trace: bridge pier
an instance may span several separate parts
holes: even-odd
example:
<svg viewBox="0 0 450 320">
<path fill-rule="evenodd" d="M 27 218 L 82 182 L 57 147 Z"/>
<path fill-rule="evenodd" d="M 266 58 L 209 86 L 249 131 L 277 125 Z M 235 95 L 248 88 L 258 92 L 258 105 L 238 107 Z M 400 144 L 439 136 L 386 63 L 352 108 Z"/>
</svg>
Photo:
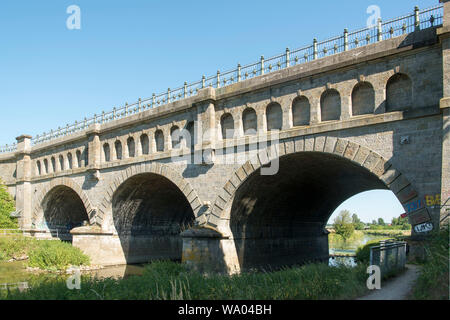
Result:
<svg viewBox="0 0 450 320">
<path fill-rule="evenodd" d="M 292 238 L 246 238 L 236 239 L 219 231 L 207 227 L 191 229 L 182 233 L 183 247 L 182 262 L 187 264 L 192 269 L 204 273 L 219 273 L 234 274 L 247 271 L 258 270 L 268 271 L 311 262 L 329 262 L 328 232 L 318 235 L 309 235 Z"/>
</svg>

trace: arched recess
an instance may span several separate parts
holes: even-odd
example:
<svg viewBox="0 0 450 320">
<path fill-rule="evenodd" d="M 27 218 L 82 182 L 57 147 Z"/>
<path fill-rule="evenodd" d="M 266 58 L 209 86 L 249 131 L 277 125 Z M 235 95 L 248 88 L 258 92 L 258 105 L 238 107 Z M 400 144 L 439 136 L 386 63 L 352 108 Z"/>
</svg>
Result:
<svg viewBox="0 0 450 320">
<path fill-rule="evenodd" d="M 69 190 L 76 194 L 79 199 L 82 203 L 88 217 L 90 225 L 97 224 L 95 213 L 96 212 L 89 199 L 87 195 L 77 183 L 72 180 L 68 178 L 57 178 L 50 181 L 50 183 L 46 185 L 44 189 L 42 189 L 38 195 L 35 200 L 35 205 L 32 216 L 32 228 L 36 229 L 39 227 L 38 222 L 41 218 L 43 219 L 44 210 L 43 206 L 45 198 L 54 190 L 61 187 L 66 188 L 66 190 Z"/>
<path fill-rule="evenodd" d="M 118 188 L 120 186 L 127 180 L 134 176 L 147 173 L 151 173 L 162 176 L 167 179 L 172 183 L 184 194 L 190 205 L 196 219 L 201 218 L 199 213 L 202 206 L 202 202 L 194 189 L 189 182 L 188 182 L 176 171 L 172 169 L 167 165 L 154 162 L 152 163 L 144 163 L 132 165 L 130 166 L 116 178 L 112 184 L 108 187 L 99 209 L 97 220 L 103 228 L 108 228 L 103 223 L 107 215 L 112 215 L 112 204 L 114 195 Z"/>
<path fill-rule="evenodd" d="M 326 121 L 339 120 L 341 113 L 341 98 L 340 94 L 337 90 L 333 89 L 327 89 L 321 96 L 320 104 L 321 114 L 321 121 Z"/>
<path fill-rule="evenodd" d="M 298 97 L 293 101 L 292 106 L 292 111 L 293 125 L 294 127 L 301 126 L 306 126 L 310 125 L 310 104 L 308 98 L 304 96 L 300 96 L 302 97 Z"/>
<path fill-rule="evenodd" d="M 398 111 L 402 111 L 411 108 L 413 103 L 412 98 L 412 83 L 411 79 L 408 75 L 401 73 L 397 73 L 390 78 L 387 83 L 386 88 L 386 112 Z"/>
<path fill-rule="evenodd" d="M 369 114 L 373 114 L 375 110 L 375 92 L 373 86 L 368 82 L 359 82 L 354 88 L 352 92 L 352 115 L 355 116 Z"/>
<path fill-rule="evenodd" d="M 277 130 L 280 131 L 282 130 L 283 120 L 283 114 L 282 109 L 280 104 L 274 102 L 270 104 L 269 104 L 266 109 L 266 117 L 267 131 Z"/>
<path fill-rule="evenodd" d="M 234 138 L 234 121 L 233 117 L 230 113 L 226 113 L 221 117 L 220 121 L 222 137 L 223 140 L 230 139 Z"/>
<path fill-rule="evenodd" d="M 324 228 L 333 211 L 345 200 L 360 192 L 377 189 L 390 189 L 403 205 L 419 196 L 408 179 L 377 153 L 348 140 L 321 136 L 322 137 L 301 138 L 280 143 L 278 154 L 274 150 L 274 146 L 258 153 L 257 157 L 248 161 L 234 173 L 219 193 L 208 215 L 208 225 L 234 240 L 241 270 L 255 268 L 275 268 L 292 265 L 314 260 L 328 260 L 328 236 Z M 280 160 L 278 174 L 265 176 L 261 175 L 261 169 L 272 163 L 276 159 Z"/>
</svg>

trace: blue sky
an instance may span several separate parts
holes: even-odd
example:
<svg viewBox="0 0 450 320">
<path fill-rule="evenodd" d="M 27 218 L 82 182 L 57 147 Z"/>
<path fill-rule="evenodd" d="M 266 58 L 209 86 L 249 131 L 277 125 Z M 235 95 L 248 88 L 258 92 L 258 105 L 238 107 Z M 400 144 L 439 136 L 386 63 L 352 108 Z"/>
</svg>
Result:
<svg viewBox="0 0 450 320">
<path fill-rule="evenodd" d="M 353 30 L 364 27 L 369 16 L 366 11 L 370 5 L 380 6 L 382 19 L 388 19 L 412 12 L 415 5 L 424 8 L 437 5 L 439 0 L 376 0 L 312 1 L 286 0 L 281 2 L 261 0 L 257 1 L 202 1 L 137 0 L 133 1 L 53 0 L 41 1 L 5 0 L 0 2 L 0 145 L 14 142 L 16 137 L 22 134 L 36 135 L 113 108 L 143 98 L 180 86 L 186 81 L 200 81 L 202 74 L 211 75 L 217 71 L 234 68 L 238 63 L 245 64 L 258 60 L 261 55 L 267 57 L 283 52 L 287 46 L 292 49 L 310 44 L 313 38 L 324 39 L 338 35 L 346 28 Z M 81 8 L 81 30 L 66 29 L 67 7 L 74 4 Z"/>
</svg>

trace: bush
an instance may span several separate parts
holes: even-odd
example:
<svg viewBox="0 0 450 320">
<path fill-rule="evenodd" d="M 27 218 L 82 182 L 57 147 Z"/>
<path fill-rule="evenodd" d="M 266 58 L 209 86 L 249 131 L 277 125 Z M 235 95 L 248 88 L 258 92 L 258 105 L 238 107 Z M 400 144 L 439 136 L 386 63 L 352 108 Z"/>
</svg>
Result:
<svg viewBox="0 0 450 320">
<path fill-rule="evenodd" d="M 30 251 L 29 256 L 29 266 L 34 267 L 38 267 L 42 269 L 64 269 L 71 265 L 77 266 L 90 264 L 89 257 L 83 254 L 81 250 L 72 246 L 71 244 L 55 240 L 50 241 L 40 241 L 38 246 Z"/>
<path fill-rule="evenodd" d="M 450 298 L 449 277 L 449 227 L 448 225 L 432 237 L 425 246 L 426 254 L 425 261 L 422 267 L 412 294 L 413 299 L 427 300 L 429 299 L 434 300 L 441 299 L 446 300 Z"/>
<path fill-rule="evenodd" d="M 12 197 L 7 191 L 6 187 L 0 179 L 0 228 L 7 229 L 13 229 L 18 228 L 17 218 L 12 218 L 10 215 L 15 209 L 14 199 Z"/>
<path fill-rule="evenodd" d="M 376 246 L 378 246 L 380 241 L 384 240 L 382 239 L 378 240 L 373 240 L 368 242 L 364 245 L 357 248 L 356 253 L 356 260 L 364 263 L 369 262 L 370 258 L 370 248 Z"/>
</svg>

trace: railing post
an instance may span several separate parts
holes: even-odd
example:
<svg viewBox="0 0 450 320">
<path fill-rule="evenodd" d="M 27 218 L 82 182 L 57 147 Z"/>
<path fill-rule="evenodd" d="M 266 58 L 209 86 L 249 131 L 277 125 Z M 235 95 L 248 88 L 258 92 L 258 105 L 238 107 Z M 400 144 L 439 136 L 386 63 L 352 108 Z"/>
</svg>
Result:
<svg viewBox="0 0 450 320">
<path fill-rule="evenodd" d="M 105 111 L 102 111 L 101 124 L 103 124 L 105 120 Z"/>
<path fill-rule="evenodd" d="M 260 75 L 264 75 L 264 56 L 261 56 L 260 63 Z"/>
<path fill-rule="evenodd" d="M 206 82 L 206 78 L 204 74 L 202 77 L 202 88 L 205 88 Z"/>
<path fill-rule="evenodd" d="M 87 125 L 87 118 L 85 117 L 84 116 L 83 129 L 86 129 Z"/>
<path fill-rule="evenodd" d="M 344 51 L 348 51 L 349 47 L 348 42 L 348 29 L 346 29 L 348 28 L 344 29 Z"/>
<path fill-rule="evenodd" d="M 116 107 L 114 107 L 113 110 L 113 120 L 117 119 L 116 118 Z"/>
<path fill-rule="evenodd" d="M 377 30 L 377 40 L 378 42 L 382 41 L 382 22 L 381 18 L 378 19 Z"/>
<path fill-rule="evenodd" d="M 218 69 L 217 74 L 217 88 L 220 88 L 220 72 Z"/>
<path fill-rule="evenodd" d="M 414 11 L 414 23 L 415 31 L 419 31 L 420 29 L 420 18 L 419 13 L 420 11 L 418 6 L 415 6 Z"/>
<path fill-rule="evenodd" d="M 94 114 L 94 124 L 98 123 L 97 122 L 97 116 L 98 115 Z"/>
<path fill-rule="evenodd" d="M 129 115 L 128 114 L 128 103 L 125 103 L 125 116 Z"/>
<path fill-rule="evenodd" d="M 242 65 L 238 64 L 237 69 L 237 81 L 240 82 L 241 80 L 241 66 Z"/>
<path fill-rule="evenodd" d="M 287 69 L 290 65 L 290 52 L 289 48 L 286 48 L 286 67 Z"/>
<path fill-rule="evenodd" d="M 140 114 L 141 110 L 141 104 L 142 100 L 140 97 L 138 100 L 138 111 Z"/>
<path fill-rule="evenodd" d="M 170 103 L 170 100 L 171 90 L 172 89 L 168 88 L 167 95 L 167 103 Z"/>
<path fill-rule="evenodd" d="M 188 97 L 187 96 L 187 82 L 184 82 L 184 98 Z"/>
<path fill-rule="evenodd" d="M 156 95 L 154 92 L 152 95 L 152 109 L 155 105 L 156 101 Z"/>
<path fill-rule="evenodd" d="M 313 59 L 316 60 L 318 56 L 318 49 L 317 40 L 318 39 L 314 38 L 313 43 Z"/>
</svg>

